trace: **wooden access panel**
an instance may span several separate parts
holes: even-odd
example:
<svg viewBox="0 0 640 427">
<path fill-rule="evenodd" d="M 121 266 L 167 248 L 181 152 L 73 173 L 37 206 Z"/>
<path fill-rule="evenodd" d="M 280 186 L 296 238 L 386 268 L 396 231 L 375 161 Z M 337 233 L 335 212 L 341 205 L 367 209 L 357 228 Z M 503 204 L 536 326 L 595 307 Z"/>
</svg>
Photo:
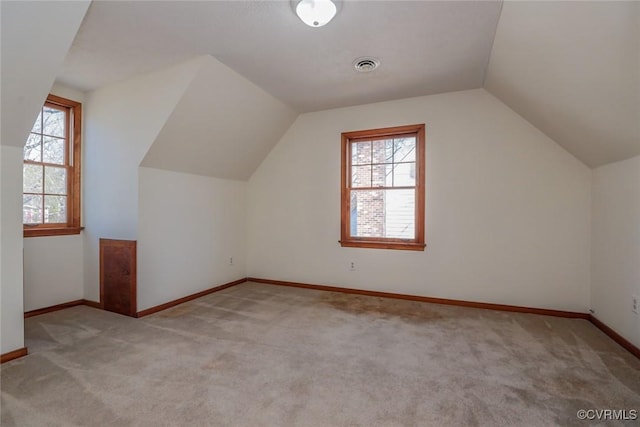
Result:
<svg viewBox="0 0 640 427">
<path fill-rule="evenodd" d="M 136 241 L 104 239 L 100 239 L 100 294 L 102 305 L 105 310 L 129 316 L 136 317 L 137 306 L 136 279 Z"/>
</svg>

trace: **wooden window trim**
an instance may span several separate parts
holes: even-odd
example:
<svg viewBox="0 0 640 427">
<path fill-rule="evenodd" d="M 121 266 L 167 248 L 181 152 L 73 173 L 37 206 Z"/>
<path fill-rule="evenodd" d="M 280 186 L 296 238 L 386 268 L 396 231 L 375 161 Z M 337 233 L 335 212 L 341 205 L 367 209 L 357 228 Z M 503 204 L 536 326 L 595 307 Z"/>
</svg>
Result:
<svg viewBox="0 0 640 427">
<path fill-rule="evenodd" d="M 72 122 L 67 128 L 71 138 L 71 158 L 69 159 L 69 149 L 66 150 L 67 162 L 66 167 L 68 171 L 67 182 L 67 203 L 68 215 L 66 224 L 23 224 L 23 233 L 24 237 L 36 237 L 49 236 L 72 235 L 79 234 L 84 229 L 81 225 L 81 183 L 82 111 L 82 103 L 54 95 L 49 94 L 43 106 L 50 105 L 56 107 L 63 107 L 69 110 L 69 114 L 67 120 Z"/>
<path fill-rule="evenodd" d="M 341 166 L 341 236 L 340 243 L 342 247 L 370 248 L 423 251 L 426 246 L 425 239 L 425 124 L 410 125 L 342 133 Z M 404 134 L 416 135 L 416 192 L 415 231 L 416 235 L 414 239 L 376 238 L 369 237 L 365 238 L 351 236 L 350 204 L 351 184 L 350 173 L 351 167 L 350 144 L 358 140 L 367 140 L 384 139 L 390 137 L 403 135 Z"/>
</svg>

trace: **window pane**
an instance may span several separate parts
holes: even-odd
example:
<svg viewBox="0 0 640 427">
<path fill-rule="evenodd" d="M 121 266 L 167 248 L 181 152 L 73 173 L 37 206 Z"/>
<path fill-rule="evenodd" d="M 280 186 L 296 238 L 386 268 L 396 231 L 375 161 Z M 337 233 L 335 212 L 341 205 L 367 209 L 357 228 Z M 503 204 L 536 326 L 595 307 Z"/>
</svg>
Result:
<svg viewBox="0 0 640 427">
<path fill-rule="evenodd" d="M 385 193 L 384 215 L 385 221 L 385 233 L 384 237 L 390 238 L 415 239 L 415 190 L 409 190 L 401 189 L 399 190 L 386 190 Z"/>
<path fill-rule="evenodd" d="M 43 134 L 52 136 L 65 137 L 65 119 L 66 113 L 65 111 L 49 107 L 44 107 L 43 112 Z"/>
<path fill-rule="evenodd" d="M 372 142 L 373 157 L 372 155 L 372 163 L 376 164 L 383 163 L 388 163 L 392 162 L 391 149 L 393 146 L 393 140 L 376 140 Z"/>
<path fill-rule="evenodd" d="M 25 194 L 23 197 L 23 224 L 31 224 L 42 223 L 42 208 L 43 196 L 39 195 L 34 195 Z"/>
<path fill-rule="evenodd" d="M 41 110 L 33 126 L 32 131 L 32 132 L 37 133 L 41 133 L 42 127 L 42 110 Z"/>
<path fill-rule="evenodd" d="M 39 165 L 23 164 L 23 192 L 30 193 L 43 193 L 43 166 Z"/>
<path fill-rule="evenodd" d="M 65 139 L 49 137 L 44 136 L 43 141 L 43 159 L 42 161 L 46 163 L 61 164 L 61 165 L 65 164 Z"/>
<path fill-rule="evenodd" d="M 394 186 L 393 185 L 393 169 L 394 165 L 392 164 L 389 164 L 385 165 L 385 186 L 390 187 Z"/>
<path fill-rule="evenodd" d="M 384 228 L 385 224 L 384 213 L 384 194 L 385 190 L 352 190 L 351 221 L 351 237 L 384 237 Z"/>
<path fill-rule="evenodd" d="M 24 159 L 39 162 L 41 162 L 41 153 L 42 149 L 41 144 L 42 136 L 38 134 L 31 133 L 28 138 L 26 143 L 24 147 Z"/>
<path fill-rule="evenodd" d="M 394 163 L 405 162 L 414 162 L 416 159 L 416 137 L 407 137 L 405 138 L 398 138 L 394 140 Z"/>
<path fill-rule="evenodd" d="M 393 186 L 397 187 L 402 186 L 415 186 L 415 163 L 400 163 L 393 166 L 394 172 L 393 170 L 394 177 L 393 182 Z"/>
<path fill-rule="evenodd" d="M 44 195 L 44 223 L 67 223 L 66 204 L 67 196 L 50 196 Z"/>
<path fill-rule="evenodd" d="M 392 163 L 393 161 L 394 145 L 394 141 L 395 140 L 391 139 L 389 140 L 385 140 L 385 157 L 386 163 Z"/>
<path fill-rule="evenodd" d="M 371 166 L 352 166 L 352 187 L 371 187 Z"/>
<path fill-rule="evenodd" d="M 387 185 L 387 170 L 389 165 L 382 164 L 372 165 L 372 187 L 379 187 Z M 389 172 L 389 177 L 391 175 Z"/>
<path fill-rule="evenodd" d="M 351 161 L 352 165 L 362 165 L 371 163 L 371 141 L 366 141 L 364 142 L 355 142 L 351 144 Z"/>
<path fill-rule="evenodd" d="M 350 227 L 352 237 L 366 237 L 389 238 L 415 239 L 415 190 L 352 190 L 351 200 Z"/>
<path fill-rule="evenodd" d="M 45 166 L 45 185 L 44 192 L 50 194 L 67 195 L 66 169 L 61 167 L 57 167 Z"/>
</svg>

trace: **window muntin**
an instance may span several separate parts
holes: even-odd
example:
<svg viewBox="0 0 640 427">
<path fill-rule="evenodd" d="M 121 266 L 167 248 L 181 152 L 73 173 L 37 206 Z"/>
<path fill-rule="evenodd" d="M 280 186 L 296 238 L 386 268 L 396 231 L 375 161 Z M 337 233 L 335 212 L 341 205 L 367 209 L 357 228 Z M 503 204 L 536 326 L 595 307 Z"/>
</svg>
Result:
<svg viewBox="0 0 640 427">
<path fill-rule="evenodd" d="M 76 234 L 80 232 L 80 151 L 81 107 L 80 103 L 55 96 L 49 95 L 38 116 L 24 146 L 23 159 L 23 220 L 25 237 L 64 234 Z"/>
<path fill-rule="evenodd" d="M 342 246 L 417 250 L 424 250 L 424 125 L 409 126 L 342 133 L 342 214 L 341 241 Z"/>
</svg>

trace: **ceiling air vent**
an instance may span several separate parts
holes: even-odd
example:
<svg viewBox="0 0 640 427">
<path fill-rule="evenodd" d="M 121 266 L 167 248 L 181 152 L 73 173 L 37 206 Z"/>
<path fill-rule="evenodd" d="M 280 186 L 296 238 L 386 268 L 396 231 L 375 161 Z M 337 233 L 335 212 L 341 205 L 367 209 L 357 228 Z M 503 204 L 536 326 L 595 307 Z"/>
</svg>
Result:
<svg viewBox="0 0 640 427">
<path fill-rule="evenodd" d="M 356 71 L 365 73 L 370 72 L 376 69 L 380 65 L 380 61 L 376 58 L 372 57 L 361 57 L 356 59 L 353 63 L 354 67 Z"/>
</svg>

